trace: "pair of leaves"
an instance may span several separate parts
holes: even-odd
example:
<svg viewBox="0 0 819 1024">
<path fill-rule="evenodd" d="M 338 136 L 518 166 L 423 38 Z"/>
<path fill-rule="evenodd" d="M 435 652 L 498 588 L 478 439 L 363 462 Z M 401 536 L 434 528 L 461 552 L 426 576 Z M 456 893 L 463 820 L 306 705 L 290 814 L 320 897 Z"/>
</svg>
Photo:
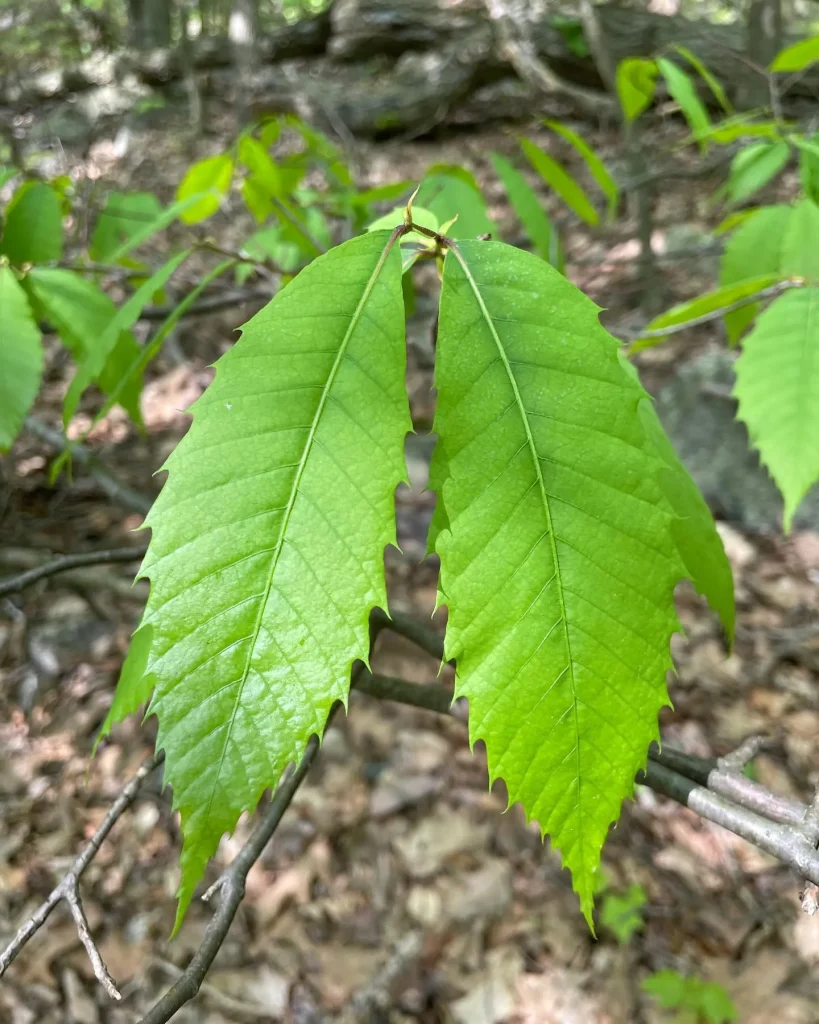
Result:
<svg viewBox="0 0 819 1024">
<path fill-rule="evenodd" d="M 655 94 L 658 76 L 662 76 L 671 97 L 675 100 L 688 123 L 694 137 L 702 142 L 710 129 L 711 123 L 706 108 L 699 98 L 694 82 L 689 75 L 667 58 L 660 57 L 655 60 L 643 58 L 629 58 L 619 63 L 616 72 L 615 86 L 624 117 L 631 124 L 652 102 Z M 730 112 L 731 106 L 719 82 L 696 55 L 682 46 L 674 46 L 676 53 L 692 65 L 705 82 L 723 108 Z"/>
<path fill-rule="evenodd" d="M 491 768 L 561 847 L 588 917 L 603 838 L 657 734 L 656 712 L 667 700 L 668 639 L 677 625 L 671 591 L 686 571 L 674 528 L 714 531 L 710 518 L 678 517 L 674 502 L 695 504 L 690 480 L 647 432 L 660 430 L 644 391 L 597 319 L 598 309 L 539 258 L 496 242 L 452 242 L 445 260 L 438 346 L 435 478 L 440 486 L 437 548 L 442 558 L 442 589 L 450 609 L 446 656 L 458 658 L 457 692 L 470 698 L 471 738 L 485 738 Z M 368 657 L 368 612 L 386 602 L 382 549 L 395 540 L 394 489 L 405 476 L 403 444 L 410 422 L 404 378 L 402 267 L 395 232 L 376 230 L 332 250 L 308 266 L 247 325 L 239 343 L 218 363 L 214 382 L 194 407 L 191 429 L 165 465 L 170 475 L 147 521 L 154 534 L 141 572 L 152 580 L 150 597 L 103 731 L 150 698 L 184 835 L 178 923 L 220 838 L 302 752 L 311 734 L 322 734 L 332 702 L 347 699 L 351 663 Z M 699 565 L 709 592 L 715 573 Z"/>
</svg>

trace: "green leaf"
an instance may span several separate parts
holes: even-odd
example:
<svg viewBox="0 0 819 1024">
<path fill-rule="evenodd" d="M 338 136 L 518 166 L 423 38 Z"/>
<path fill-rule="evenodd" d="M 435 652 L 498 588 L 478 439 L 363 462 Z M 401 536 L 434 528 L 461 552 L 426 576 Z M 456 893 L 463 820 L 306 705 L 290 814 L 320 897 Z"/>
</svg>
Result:
<svg viewBox="0 0 819 1024">
<path fill-rule="evenodd" d="M 445 164 L 442 170 L 431 168 L 420 186 L 416 200 L 419 206 L 425 208 L 435 215 L 442 224 L 457 215 L 458 219 L 449 231 L 451 238 L 473 238 L 483 234 L 492 234 L 496 229 L 494 223 L 489 219 L 484 198 L 469 172 L 461 168 L 453 168 Z"/>
<path fill-rule="evenodd" d="M 519 140 L 523 151 L 533 168 L 549 186 L 578 217 L 586 223 L 593 226 L 599 224 L 599 215 L 584 190 L 559 163 L 528 139 L 523 138 Z"/>
<path fill-rule="evenodd" d="M 603 162 L 591 146 L 580 136 L 567 126 L 556 120 L 547 120 L 543 123 L 565 139 L 582 157 L 590 173 L 607 199 L 607 211 L 608 219 L 612 220 L 616 212 L 619 196 L 619 187 L 613 178 Z"/>
<path fill-rule="evenodd" d="M 665 80 L 669 93 L 679 106 L 694 136 L 700 138 L 707 132 L 711 124 L 706 108 L 698 97 L 695 85 L 690 77 L 672 62 L 664 58 L 658 58 L 657 65 L 660 72 Z"/>
<path fill-rule="evenodd" d="M 781 274 L 783 244 L 786 230 L 792 214 L 792 209 L 784 204 L 757 209 L 741 223 L 728 242 L 724 251 L 720 268 L 720 283 L 724 286 L 771 274 Z M 758 311 L 758 304 L 750 304 L 725 315 L 726 329 L 731 343 L 735 344 L 753 321 Z"/>
<path fill-rule="evenodd" d="M 772 142 L 760 142 L 750 144 L 741 150 L 732 160 L 729 176 L 725 189 L 732 203 L 743 202 L 773 179 L 782 169 L 788 161 L 791 153 L 790 145 L 783 139 Z"/>
<path fill-rule="evenodd" d="M 601 849 L 608 830 L 658 734 L 657 713 L 668 701 L 669 637 L 678 627 L 673 601 L 674 584 L 683 573 L 669 527 L 673 517 L 656 477 L 662 467 L 643 429 L 638 407 L 645 394 L 619 363 L 617 342 L 598 324 L 598 308 L 556 270 L 532 255 L 495 242 L 466 242 L 445 257 L 435 378 L 439 396 L 434 428 L 445 446 L 447 474 L 442 491 L 449 528 L 440 532 L 435 547 L 441 558 L 441 588 L 449 608 L 445 657 L 457 659 L 456 694 L 470 699 L 470 741 L 485 740 L 491 780 L 504 778 L 511 802 L 519 801 L 561 852 L 590 924 Z"/>
<path fill-rule="evenodd" d="M 806 198 L 797 203 L 793 208 L 783 238 L 780 264 L 783 276 L 807 278 L 811 283 L 819 283 L 819 207 L 813 200 Z"/>
<path fill-rule="evenodd" d="M 410 178 L 402 181 L 388 183 L 383 185 L 374 187 L 352 195 L 351 202 L 357 206 L 366 206 L 374 203 L 390 201 L 409 195 L 415 184 Z"/>
<path fill-rule="evenodd" d="M 40 331 L 34 319 L 25 294 L 11 268 L 0 263 L 0 451 L 7 452 L 12 445 L 39 390 L 43 363 L 43 354 Z"/>
<path fill-rule="evenodd" d="M 699 1001 L 700 1012 L 707 1024 L 726 1024 L 731 1021 L 739 1020 L 738 1012 L 733 1002 L 723 987 L 717 983 L 711 982 L 703 982 L 701 986 Z"/>
<path fill-rule="evenodd" d="M 784 48 L 779 52 L 771 63 L 769 69 L 773 72 L 799 72 L 819 61 L 819 36 L 814 36 Z"/>
<path fill-rule="evenodd" d="M 782 125 L 776 121 L 755 121 L 751 119 L 756 115 L 749 113 L 741 113 L 712 125 L 706 130 L 695 134 L 694 138 L 698 141 L 712 141 L 722 145 L 727 145 L 739 139 L 754 137 L 763 137 L 773 140 L 781 139 Z"/>
<path fill-rule="evenodd" d="M 727 114 L 732 114 L 734 109 L 727 97 L 724 89 L 719 81 L 696 55 L 686 47 L 675 43 L 672 48 L 686 60 L 697 72 L 706 83 L 717 101 Z"/>
<path fill-rule="evenodd" d="M 66 269 L 34 268 L 24 282 L 39 311 L 56 329 L 78 363 L 82 363 L 90 357 L 117 312 L 116 306 L 94 282 Z M 141 350 L 130 331 L 122 330 L 101 364 L 99 372 L 95 378 L 104 394 L 110 394 L 118 385 L 124 368 L 138 358 Z M 141 375 L 132 380 L 127 388 L 118 389 L 118 400 L 135 422 L 141 423 L 139 400 L 142 386 Z"/>
<path fill-rule="evenodd" d="M 232 831 L 242 810 L 253 809 L 264 789 L 276 785 L 287 763 L 299 761 L 311 734 L 321 735 L 332 703 L 347 699 L 351 663 L 368 657 L 368 615 L 373 606 L 386 607 L 383 549 L 395 541 L 394 490 L 405 477 L 404 439 L 411 426 L 404 382 L 405 358 L 400 257 L 386 230 L 357 237 L 314 261 L 246 325 L 241 340 L 218 362 L 214 381 L 193 407 L 193 424 L 166 464 L 169 477 L 146 522 L 154 533 L 142 571 L 152 582 L 143 623 L 152 626 L 153 640 L 143 679 L 131 675 L 119 700 L 120 714 L 137 706 L 154 690 L 149 712 L 159 717 L 157 747 L 166 750 L 166 780 L 171 784 L 184 835 L 177 926 L 181 921 L 196 885 L 224 833 Z"/>
<path fill-rule="evenodd" d="M 798 136 L 791 136 L 791 140 L 799 150 L 799 160 L 800 180 L 803 190 L 809 198 L 815 202 L 819 202 L 819 132 L 808 139 Z"/>
<path fill-rule="evenodd" d="M 59 196 L 47 184 L 36 181 L 26 181 L 18 188 L 6 209 L 2 237 L 0 241 L 0 255 L 6 255 L 10 262 L 17 265 L 45 263 L 59 260 L 62 255 L 63 242 L 62 215 Z"/>
<path fill-rule="evenodd" d="M 735 602 L 732 570 L 710 510 L 697 486 L 678 456 L 660 421 L 650 398 L 644 398 L 640 405 L 640 413 L 645 431 L 667 468 L 657 476 L 668 502 L 677 517 L 671 524 L 672 536 L 688 576 L 697 592 L 706 599 L 721 620 L 729 645 L 733 645 L 735 630 Z"/>
<path fill-rule="evenodd" d="M 557 265 L 558 259 L 559 239 L 546 211 L 540 201 L 523 176 L 515 167 L 499 154 L 492 152 L 489 157 L 495 171 L 503 184 L 515 213 L 539 255 L 553 265 Z"/>
<path fill-rule="evenodd" d="M 790 291 L 776 299 L 759 317 L 743 344 L 743 350 L 737 362 L 734 394 L 739 403 L 738 415 L 748 426 L 749 436 L 785 499 L 784 530 L 789 532 L 796 509 L 819 476 L 819 291 L 816 286 Z"/>
<path fill-rule="evenodd" d="M 623 894 L 609 893 L 604 894 L 600 916 L 600 924 L 611 932 L 620 944 L 626 944 L 634 934 L 642 930 L 643 922 L 642 910 L 647 901 L 643 886 L 631 885 Z"/>
<path fill-rule="evenodd" d="M 642 58 L 629 58 L 618 63 L 616 74 L 616 88 L 621 107 L 628 123 L 633 122 L 651 103 L 655 94 L 658 69 L 655 61 Z"/>
<path fill-rule="evenodd" d="M 644 329 L 646 335 L 658 330 L 694 321 L 756 294 L 782 279 L 783 274 L 773 273 L 760 276 L 729 285 L 725 285 L 689 301 L 673 307 L 650 322 Z M 665 341 L 666 337 L 644 337 L 630 347 L 631 353 L 652 347 Z"/>
<path fill-rule="evenodd" d="M 680 1006 L 685 1000 L 688 987 L 688 980 L 677 971 L 666 969 L 655 973 L 643 981 L 641 988 L 647 993 L 654 996 L 662 1007 L 672 1009 Z"/>
<path fill-rule="evenodd" d="M 156 218 L 134 233 L 109 255 L 108 259 L 112 263 L 122 262 L 127 255 L 178 219 L 184 219 L 183 215 L 189 210 L 197 206 L 206 195 L 200 193 L 180 199 L 164 209 Z"/>
<path fill-rule="evenodd" d="M 67 427 L 76 412 L 83 392 L 94 380 L 99 380 L 106 363 L 117 345 L 123 331 L 128 331 L 138 319 L 146 305 L 152 300 L 153 294 L 164 286 L 178 267 L 190 254 L 191 250 L 186 250 L 173 256 L 146 281 L 118 308 L 92 346 L 87 348 L 66 394 L 63 410 L 63 422 Z"/>
<path fill-rule="evenodd" d="M 89 249 L 89 256 L 93 261 L 107 262 L 118 249 L 162 214 L 162 205 L 153 193 L 145 192 L 119 193 L 114 192 L 108 195 L 105 206 L 100 213 L 93 232 Z"/>
<path fill-rule="evenodd" d="M 213 215 L 219 208 L 229 188 L 234 168 L 230 155 L 222 154 L 195 163 L 187 171 L 176 192 L 177 202 L 198 197 L 197 201 L 186 207 L 180 214 L 180 219 L 187 224 L 199 223 Z"/>
</svg>

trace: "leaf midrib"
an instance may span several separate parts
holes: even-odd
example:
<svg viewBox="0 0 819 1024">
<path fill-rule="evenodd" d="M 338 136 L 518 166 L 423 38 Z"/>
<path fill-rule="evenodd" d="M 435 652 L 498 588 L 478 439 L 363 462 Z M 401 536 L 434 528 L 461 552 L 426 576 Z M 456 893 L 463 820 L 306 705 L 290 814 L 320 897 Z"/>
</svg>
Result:
<svg viewBox="0 0 819 1024">
<path fill-rule="evenodd" d="M 259 609 L 253 629 L 243 672 L 240 678 L 214 781 L 208 803 L 201 834 L 205 834 L 233 727 L 252 662 L 270 592 L 289 523 L 297 498 L 301 481 L 312 449 L 319 423 L 351 338 L 361 320 L 362 314 L 394 244 L 392 237 L 385 247 L 370 277 L 353 314 L 326 381 L 304 445 L 302 456 L 297 466 L 291 490 L 279 530 L 279 536 L 271 558 L 271 564 L 263 593 L 259 600 Z"/>
<path fill-rule="evenodd" d="M 500 359 L 506 371 L 524 429 L 544 507 L 555 570 L 555 576 L 563 630 L 565 648 L 571 686 L 575 735 L 576 772 L 578 787 L 578 815 L 582 816 L 582 782 L 580 762 L 580 738 L 577 689 L 569 635 L 562 577 L 551 512 L 539 458 L 525 408 L 515 377 L 491 315 L 466 261 L 456 245 L 450 245 L 450 251 L 457 260 L 468 282 L 498 351 Z"/>
</svg>

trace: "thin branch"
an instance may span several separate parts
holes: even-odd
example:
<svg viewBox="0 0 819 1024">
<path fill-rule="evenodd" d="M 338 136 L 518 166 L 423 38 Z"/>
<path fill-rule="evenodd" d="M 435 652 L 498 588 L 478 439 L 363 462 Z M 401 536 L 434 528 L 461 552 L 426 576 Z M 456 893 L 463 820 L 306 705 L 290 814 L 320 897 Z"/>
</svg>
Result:
<svg viewBox="0 0 819 1024">
<path fill-rule="evenodd" d="M 16 576 L 0 581 L 0 597 L 18 592 L 40 580 L 79 567 L 112 563 L 138 561 L 142 559 L 147 549 L 143 547 L 125 547 L 111 549 L 77 553 L 60 556 Z"/>
<path fill-rule="evenodd" d="M 223 943 L 238 908 L 244 896 L 246 879 L 251 868 L 263 851 L 302 782 L 312 766 L 320 747 L 319 739 L 314 735 L 308 743 L 303 757 L 297 768 L 282 782 L 251 836 L 217 881 L 205 895 L 209 898 L 218 891 L 220 898 L 219 907 L 207 927 L 203 940 L 188 966 L 175 983 L 141 1020 L 139 1024 L 166 1024 L 181 1007 L 196 996 L 206 975 Z"/>
<path fill-rule="evenodd" d="M 79 444 L 71 444 L 72 459 L 85 466 L 109 496 L 118 503 L 134 511 L 145 514 L 151 509 L 152 499 L 135 491 L 120 481 L 107 469 L 99 461 L 87 448 Z M 25 422 L 25 427 L 40 440 L 59 451 L 67 447 L 69 443 L 63 435 L 34 417 L 29 415 Z"/>
<path fill-rule="evenodd" d="M 205 297 L 191 305 L 184 314 L 184 318 L 211 313 L 230 308 L 250 302 L 261 301 L 269 301 L 271 297 L 270 288 L 254 288 L 252 289 L 232 289 L 216 295 Z M 140 315 L 140 319 L 146 321 L 156 321 L 166 319 L 175 309 L 176 305 L 145 306 Z"/>
<path fill-rule="evenodd" d="M 0 956 L 0 978 L 31 938 L 41 928 L 57 905 L 64 900 L 68 905 L 77 927 L 80 939 L 89 956 L 95 975 L 112 999 L 119 1000 L 121 996 L 96 947 L 90 933 L 79 895 L 79 880 L 116 822 L 134 801 L 143 782 L 163 760 L 165 756 L 161 754 L 145 761 L 111 806 L 103 821 L 65 876 L 30 918 L 25 922 Z"/>
<path fill-rule="evenodd" d="M 678 324 L 674 324 L 667 327 L 633 333 L 631 337 L 623 340 L 630 340 L 638 343 L 647 340 L 666 337 L 684 330 L 704 324 L 721 318 L 729 313 L 763 299 L 772 298 L 792 289 L 804 287 L 806 283 L 803 279 L 794 278 L 784 281 L 777 282 L 750 295 L 746 296 L 724 306 Z"/>
<path fill-rule="evenodd" d="M 377 624 L 380 629 L 387 629 L 404 637 L 438 660 L 442 660 L 444 656 L 444 642 L 442 636 L 411 617 L 399 612 L 391 612 L 389 615 L 379 608 L 375 608 L 371 615 L 371 622 Z"/>
</svg>

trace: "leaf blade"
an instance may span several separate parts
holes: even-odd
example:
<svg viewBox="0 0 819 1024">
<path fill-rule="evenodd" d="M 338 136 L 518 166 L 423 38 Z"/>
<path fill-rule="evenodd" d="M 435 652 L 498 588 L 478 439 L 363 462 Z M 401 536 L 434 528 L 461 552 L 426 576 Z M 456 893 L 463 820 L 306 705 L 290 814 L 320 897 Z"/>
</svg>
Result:
<svg viewBox="0 0 819 1024">
<path fill-rule="evenodd" d="M 10 267 L 0 264 L 0 451 L 9 451 L 39 390 L 43 364 L 43 354 L 40 331 L 33 317 L 24 291 Z"/>
<path fill-rule="evenodd" d="M 149 712 L 159 717 L 158 747 L 165 748 L 167 772 L 185 835 L 177 924 L 181 921 L 196 884 L 223 833 L 232 830 L 242 810 L 254 807 L 264 787 L 275 785 L 288 762 L 299 760 L 311 733 L 321 734 L 332 702 L 347 699 L 351 661 L 367 658 L 369 610 L 386 604 L 382 548 L 395 541 L 394 487 L 406 476 L 403 456 L 404 436 L 411 427 L 406 393 L 400 256 L 387 231 L 359 236 L 314 261 L 246 325 L 242 339 L 220 360 L 214 381 L 193 409 L 193 426 L 167 462 L 168 479 L 146 523 L 154 532 L 142 573 L 152 579 L 143 625 L 151 625 L 154 639 L 145 670 L 155 686 Z M 369 476 L 356 474 L 364 445 L 372 452 Z M 380 405 L 381 414 L 365 424 L 355 410 Z M 145 692 L 131 681 L 127 708 Z M 201 658 L 205 636 L 210 656 Z"/>
<path fill-rule="evenodd" d="M 504 187 L 514 210 L 521 224 L 531 239 L 539 255 L 548 262 L 557 265 L 556 247 L 560 245 L 555 230 L 547 214 L 534 191 L 530 188 L 522 174 L 508 161 L 500 155 L 494 152 L 489 154 L 493 167 Z"/>
<path fill-rule="evenodd" d="M 529 139 L 523 138 L 519 140 L 522 150 L 532 166 L 547 184 L 580 219 L 592 226 L 599 224 L 599 215 L 585 191 L 559 163 Z"/>
<path fill-rule="evenodd" d="M 491 778 L 504 777 L 512 803 L 519 800 L 561 851 L 589 922 L 602 843 L 657 733 L 656 714 L 667 699 L 668 639 L 677 626 L 671 594 L 681 568 L 668 526 L 672 516 L 654 476 L 659 466 L 636 412 L 644 393 L 619 366 L 616 344 L 597 322 L 597 308 L 546 263 L 499 243 L 464 243 L 446 257 L 438 339 L 436 431 L 447 447 L 443 499 L 449 522 L 438 535 L 442 589 L 449 607 L 445 656 L 457 660 L 456 693 L 470 699 L 470 741 L 485 740 Z M 595 426 L 585 423 L 581 410 L 595 404 Z M 643 537 L 659 538 L 655 551 L 646 549 Z M 634 529 L 637 512 L 646 518 L 640 535 Z M 616 496 L 627 478 L 634 494 Z M 592 551 L 582 536 L 598 530 Z M 624 609 L 626 593 L 639 612 Z M 601 696 L 616 710 L 602 711 Z"/>
<path fill-rule="evenodd" d="M 559 121 L 547 119 L 544 124 L 562 137 L 578 152 L 584 161 L 590 173 L 600 188 L 607 200 L 607 215 L 610 220 L 614 218 L 619 198 L 619 187 L 603 161 L 589 144 L 579 135 L 566 125 Z"/>
</svg>

